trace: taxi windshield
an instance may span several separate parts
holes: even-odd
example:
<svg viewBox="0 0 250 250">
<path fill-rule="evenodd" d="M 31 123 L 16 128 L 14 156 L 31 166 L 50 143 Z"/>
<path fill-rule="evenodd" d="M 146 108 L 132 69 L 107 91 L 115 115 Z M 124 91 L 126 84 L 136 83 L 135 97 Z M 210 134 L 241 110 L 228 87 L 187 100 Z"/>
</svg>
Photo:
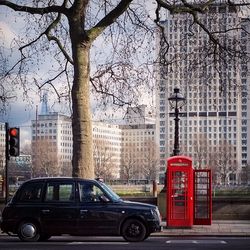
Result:
<svg viewBox="0 0 250 250">
<path fill-rule="evenodd" d="M 106 193 L 110 196 L 113 201 L 118 201 L 122 199 L 107 185 L 101 182 L 99 183 Z"/>
</svg>

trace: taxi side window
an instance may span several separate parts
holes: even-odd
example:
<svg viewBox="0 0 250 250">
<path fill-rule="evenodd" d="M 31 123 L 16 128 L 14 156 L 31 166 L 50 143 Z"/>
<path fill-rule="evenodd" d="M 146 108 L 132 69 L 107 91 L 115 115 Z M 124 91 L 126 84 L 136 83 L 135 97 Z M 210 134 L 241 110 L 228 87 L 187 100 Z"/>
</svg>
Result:
<svg viewBox="0 0 250 250">
<path fill-rule="evenodd" d="M 79 184 L 79 188 L 80 200 L 82 202 L 100 202 L 100 198 L 99 197 L 103 195 L 103 191 L 97 186 L 92 183 L 87 183 L 83 182 Z"/>
<path fill-rule="evenodd" d="M 22 202 L 27 202 L 32 201 L 36 202 L 37 201 L 41 201 L 41 199 L 43 183 L 41 182 L 35 183 L 36 182 L 32 183 L 28 183 L 23 186 L 20 193 L 19 198 L 18 200 Z"/>
<path fill-rule="evenodd" d="M 50 202 L 48 201 L 55 202 L 71 202 L 75 200 L 75 192 L 74 183 L 65 183 L 51 182 L 53 183 L 48 183 L 46 189 L 45 201 Z"/>
</svg>

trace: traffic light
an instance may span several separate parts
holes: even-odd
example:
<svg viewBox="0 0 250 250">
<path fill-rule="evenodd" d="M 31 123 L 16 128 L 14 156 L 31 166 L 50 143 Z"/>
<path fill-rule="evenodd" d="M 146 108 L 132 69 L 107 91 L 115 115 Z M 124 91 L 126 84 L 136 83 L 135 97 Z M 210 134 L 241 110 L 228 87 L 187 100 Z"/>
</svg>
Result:
<svg viewBox="0 0 250 250">
<path fill-rule="evenodd" d="M 13 128 L 9 128 L 9 155 L 12 156 L 19 156 L 20 148 L 20 129 L 15 127 Z"/>
</svg>

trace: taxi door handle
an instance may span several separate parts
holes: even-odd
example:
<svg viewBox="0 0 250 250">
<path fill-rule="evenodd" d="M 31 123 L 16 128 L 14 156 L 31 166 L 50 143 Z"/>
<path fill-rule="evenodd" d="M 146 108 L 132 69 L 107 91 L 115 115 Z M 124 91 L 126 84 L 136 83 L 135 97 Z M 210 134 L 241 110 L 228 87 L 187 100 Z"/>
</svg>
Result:
<svg viewBox="0 0 250 250">
<path fill-rule="evenodd" d="M 46 214 L 50 213 L 50 210 L 49 209 L 46 209 L 42 210 L 43 215 L 44 214 Z"/>
<path fill-rule="evenodd" d="M 89 211 L 87 210 L 80 210 L 80 214 L 82 215 L 87 213 Z"/>
</svg>

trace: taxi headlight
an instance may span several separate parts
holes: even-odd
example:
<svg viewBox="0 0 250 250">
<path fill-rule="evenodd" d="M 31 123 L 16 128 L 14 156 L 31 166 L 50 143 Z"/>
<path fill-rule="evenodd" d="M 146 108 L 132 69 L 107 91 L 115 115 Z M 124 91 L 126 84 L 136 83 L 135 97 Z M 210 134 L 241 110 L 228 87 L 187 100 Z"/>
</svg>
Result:
<svg viewBox="0 0 250 250">
<path fill-rule="evenodd" d="M 154 218 L 160 221 L 161 221 L 161 218 L 160 213 L 158 208 L 154 208 L 156 209 L 152 209 L 151 212 Z"/>
</svg>

